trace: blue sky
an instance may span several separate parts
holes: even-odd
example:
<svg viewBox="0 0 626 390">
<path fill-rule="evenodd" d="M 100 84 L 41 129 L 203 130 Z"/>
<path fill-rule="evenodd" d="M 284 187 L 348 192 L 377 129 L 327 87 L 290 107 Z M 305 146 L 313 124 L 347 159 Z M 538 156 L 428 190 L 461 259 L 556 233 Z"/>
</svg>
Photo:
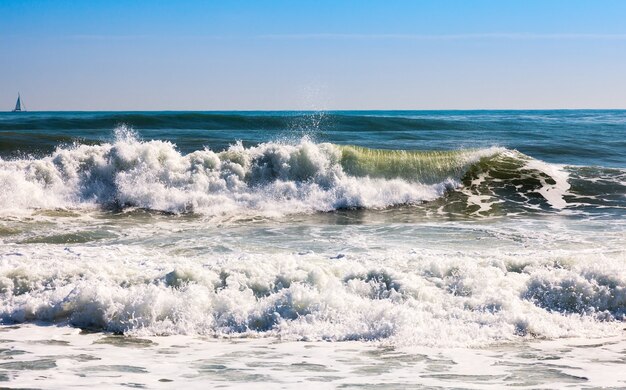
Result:
<svg viewBox="0 0 626 390">
<path fill-rule="evenodd" d="M 10 109 L 19 90 L 30 110 L 179 110 L 266 109 L 452 109 L 543 108 L 626 108 L 626 1 L 529 0 L 523 1 L 400 1 L 264 1 L 114 1 L 60 1 L 0 0 L 0 109 Z"/>
</svg>

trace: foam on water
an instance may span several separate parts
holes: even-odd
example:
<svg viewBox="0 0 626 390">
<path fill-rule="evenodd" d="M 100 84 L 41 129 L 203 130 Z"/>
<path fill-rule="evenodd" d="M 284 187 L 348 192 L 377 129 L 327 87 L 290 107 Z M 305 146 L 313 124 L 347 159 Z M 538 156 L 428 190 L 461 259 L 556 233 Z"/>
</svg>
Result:
<svg viewBox="0 0 626 390">
<path fill-rule="evenodd" d="M 252 216 L 275 216 L 352 208 L 382 209 L 390 206 L 419 204 L 437 199 L 448 192 L 462 188 L 465 181 L 468 206 L 478 207 L 470 214 L 483 215 L 491 211 L 493 205 L 521 197 L 526 200 L 518 204 L 531 209 L 541 209 L 541 204 L 529 200 L 538 193 L 553 210 L 567 208 L 564 196 L 569 194 L 568 172 L 561 167 L 533 159 L 518 152 L 495 147 L 475 150 L 427 151 L 381 150 L 313 142 L 306 137 L 296 142 L 269 142 L 246 148 L 240 142 L 219 153 L 205 148 L 183 155 L 168 141 L 141 141 L 128 127 L 117 128 L 115 142 L 98 145 L 79 144 L 58 148 L 50 157 L 0 160 L 0 209 L 4 215 L 20 215 L 36 209 L 138 208 L 176 213 L 193 212 L 211 216 L 244 218 Z M 514 185 L 521 190 L 512 193 L 498 192 L 494 185 L 507 189 Z"/>
<path fill-rule="evenodd" d="M 547 201 L 553 208 L 560 209 L 567 207 L 567 203 L 564 198 L 571 186 L 568 182 L 569 174 L 564 170 L 564 166 L 560 166 L 553 164 L 548 164 L 539 160 L 529 159 L 526 163 L 523 169 L 527 169 L 540 171 L 546 173 L 553 183 L 553 184 L 547 182 L 546 178 L 540 177 L 541 186 L 538 191 Z"/>
<path fill-rule="evenodd" d="M 257 339 L 218 340 L 188 336 L 154 337 L 137 338 L 84 332 L 66 327 L 23 326 L 0 328 L 4 341 L 0 350 L 0 377 L 9 386 L 37 388 L 45 381 L 45 388 L 64 389 L 75 387 L 101 388 L 124 387 L 166 389 L 176 388 L 195 389 L 217 388 L 238 389 L 296 388 L 300 389 L 374 387 L 378 389 L 429 388 L 501 389 L 507 387 L 522 389 L 566 389 L 574 387 L 621 388 L 626 378 L 623 368 L 626 340 L 616 337 L 590 340 L 584 338 L 521 343 L 487 349 L 476 349 L 413 347 L 396 348 L 361 342 L 330 343 L 326 342 L 288 342 L 273 338 Z"/>
<path fill-rule="evenodd" d="M 447 153 L 445 158 L 428 155 L 416 159 L 417 154 L 406 155 L 404 160 L 414 167 L 409 178 L 392 174 L 385 176 L 380 163 L 374 163 L 377 172 L 367 170 L 372 154 L 360 149 L 361 159 L 355 159 L 355 150 L 324 143 L 317 144 L 305 139 L 295 144 L 270 142 L 246 149 L 239 143 L 218 154 L 206 148 L 183 156 L 172 143 L 161 141 L 139 141 L 127 128 L 120 128 L 115 143 L 60 147 L 50 156 L 40 159 L 20 159 L 0 162 L 0 209 L 5 213 L 28 209 L 79 208 L 101 206 L 129 206 L 171 212 L 193 211 L 211 215 L 244 214 L 280 215 L 286 213 L 336 210 L 340 208 L 384 208 L 392 205 L 419 203 L 440 197 L 446 189 L 458 186 L 459 175 L 468 165 L 482 157 L 497 153 L 498 149 Z M 349 174 L 350 169 L 359 173 Z M 343 163 L 349 160 L 349 168 Z"/>
<path fill-rule="evenodd" d="M 293 253 L 281 251 L 269 254 L 248 252 L 236 254 L 180 257 L 157 250 L 125 246 L 75 246 L 68 248 L 38 244 L 20 248 L 7 247 L 0 254 L 0 320 L 4 323 L 46 321 L 70 324 L 74 326 L 138 335 L 193 334 L 225 336 L 278 336 L 285 339 L 306 340 L 386 340 L 395 345 L 477 346 L 529 338 L 604 336 L 620 333 L 626 313 L 626 274 L 623 267 L 626 254 L 623 250 L 604 253 L 599 251 L 526 249 L 510 253 L 503 249 L 484 250 L 480 252 L 401 248 L 336 256 L 311 252 Z"/>
</svg>

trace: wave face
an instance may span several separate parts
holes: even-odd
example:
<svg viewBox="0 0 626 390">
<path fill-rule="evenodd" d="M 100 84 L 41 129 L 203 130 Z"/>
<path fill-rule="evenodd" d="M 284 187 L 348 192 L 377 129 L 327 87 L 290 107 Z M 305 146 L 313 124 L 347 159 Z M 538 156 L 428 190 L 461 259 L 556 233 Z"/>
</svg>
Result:
<svg viewBox="0 0 626 390">
<path fill-rule="evenodd" d="M 0 208 L 4 214 L 37 209 L 70 209 L 93 208 L 116 209 L 135 208 L 174 213 L 192 212 L 212 216 L 240 217 L 267 216 L 361 208 L 378 209 L 403 205 L 418 205 L 437 200 L 429 205 L 450 213 L 464 215 L 504 215 L 519 212 L 598 209 L 623 207 L 624 171 L 576 169 L 544 163 L 517 152 L 501 148 L 465 149 L 450 151 L 416 151 L 372 149 L 357 146 L 316 143 L 306 137 L 296 142 L 268 142 L 246 148 L 239 142 L 220 152 L 205 149 L 183 154 L 169 141 L 141 141 L 128 127 L 117 128 L 115 142 L 96 145 L 77 144 L 59 148 L 47 157 L 0 160 Z M 578 191 L 573 193 L 570 174 L 576 174 Z M 599 173 L 604 179 L 595 180 Z"/>
<path fill-rule="evenodd" d="M 177 151 L 174 145 L 166 141 L 140 141 L 127 128 L 119 128 L 115 142 L 98 145 L 79 145 L 58 149 L 50 156 L 40 159 L 22 159 L 0 162 L 2 193 L 0 208 L 5 211 L 10 209 L 104 207 L 131 207 L 177 213 L 190 211 L 212 215 L 255 212 L 267 215 L 280 214 L 287 210 L 291 213 L 334 210 L 346 208 L 378 208 L 406 204 L 417 204 L 439 198 L 448 189 L 457 187 L 459 178 L 468 166 L 482 158 L 497 154 L 499 149 L 449 152 L 416 152 L 384 151 L 353 147 L 341 147 L 325 143 L 316 144 L 306 139 L 294 144 L 269 142 L 245 149 L 240 143 L 218 153 L 205 149 L 184 155 Z"/>
</svg>

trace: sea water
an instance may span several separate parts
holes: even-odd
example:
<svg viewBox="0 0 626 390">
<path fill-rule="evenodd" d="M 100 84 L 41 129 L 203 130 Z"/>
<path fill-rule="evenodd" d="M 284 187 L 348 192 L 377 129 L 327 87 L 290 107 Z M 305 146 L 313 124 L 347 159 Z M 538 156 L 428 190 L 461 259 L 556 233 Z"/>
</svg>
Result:
<svg viewBox="0 0 626 390">
<path fill-rule="evenodd" d="M 0 114 L 0 383 L 12 387 L 122 386 L 154 388 L 224 386 L 243 387 L 345 387 L 390 388 L 418 386 L 466 388 L 605 386 L 626 386 L 626 323 L 626 111 L 376 111 L 372 112 L 89 112 Z"/>
</svg>

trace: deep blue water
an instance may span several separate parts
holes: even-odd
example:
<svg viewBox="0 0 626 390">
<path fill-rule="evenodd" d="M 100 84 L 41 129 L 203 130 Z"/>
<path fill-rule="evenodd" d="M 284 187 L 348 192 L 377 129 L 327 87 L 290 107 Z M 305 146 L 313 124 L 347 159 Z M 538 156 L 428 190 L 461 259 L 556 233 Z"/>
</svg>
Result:
<svg viewBox="0 0 626 390">
<path fill-rule="evenodd" d="M 0 156 L 7 157 L 29 154 L 40 155 L 50 153 L 59 145 L 75 142 L 97 143 L 111 141 L 114 127 L 125 125 L 133 128 L 144 140 L 157 139 L 172 141 L 183 154 L 207 147 L 220 151 L 239 139 L 246 147 L 268 141 L 309 137 L 315 141 L 359 145 L 373 148 L 423 150 L 446 150 L 481 147 L 502 146 L 551 163 L 586 166 L 626 167 L 626 110 L 556 110 L 552 111 L 344 111 L 322 112 L 32 112 L 0 114 Z"/>
</svg>

